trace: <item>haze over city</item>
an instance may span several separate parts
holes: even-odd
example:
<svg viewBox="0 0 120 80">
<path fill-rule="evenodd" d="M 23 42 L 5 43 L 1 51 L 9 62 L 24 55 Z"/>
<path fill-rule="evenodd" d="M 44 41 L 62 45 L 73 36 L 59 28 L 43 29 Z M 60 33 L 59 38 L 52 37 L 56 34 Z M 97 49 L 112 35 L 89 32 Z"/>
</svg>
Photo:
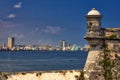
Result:
<svg viewBox="0 0 120 80">
<path fill-rule="evenodd" d="M 33 44 L 37 45 L 40 44 L 42 45 L 50 43 L 51 44 L 58 45 L 60 40 L 65 40 L 73 44 L 75 44 L 83 46 L 87 43 L 83 38 L 86 33 L 87 28 L 86 24 L 86 20 L 85 15 L 89 11 L 94 7 L 102 13 L 100 14 L 104 14 L 102 20 L 102 27 L 120 27 L 120 23 L 119 22 L 120 16 L 118 16 L 120 13 L 120 4 L 119 6 L 120 1 L 118 0 L 112 0 L 108 1 L 102 0 L 96 1 L 98 0 L 0 0 L 0 44 L 6 43 L 8 37 L 15 37 L 16 41 L 16 44 Z"/>
</svg>

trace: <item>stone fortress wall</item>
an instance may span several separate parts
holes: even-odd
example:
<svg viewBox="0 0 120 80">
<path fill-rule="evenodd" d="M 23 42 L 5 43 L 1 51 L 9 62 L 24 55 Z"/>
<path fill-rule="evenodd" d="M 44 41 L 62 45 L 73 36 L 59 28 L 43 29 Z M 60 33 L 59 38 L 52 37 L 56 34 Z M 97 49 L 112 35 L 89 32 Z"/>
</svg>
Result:
<svg viewBox="0 0 120 80">
<path fill-rule="evenodd" d="M 105 33 L 106 43 L 108 45 L 108 49 L 115 53 L 120 53 L 120 28 L 106 28 L 104 29 Z"/>
<path fill-rule="evenodd" d="M 103 54 L 104 46 L 107 45 L 108 49 L 108 50 L 112 51 L 109 53 L 115 56 L 116 53 L 118 55 L 120 52 L 120 28 L 101 28 L 101 20 L 102 16 L 101 13 L 94 8 L 91 11 L 90 10 L 86 16 L 87 20 L 87 33 L 84 38 L 87 40 L 90 46 L 90 48 L 86 62 L 85 66 L 84 67 L 85 74 L 88 76 L 86 80 L 90 80 L 88 79 L 95 80 L 103 80 L 105 79 L 101 76 L 99 76 L 102 74 L 98 74 L 100 75 L 98 76 L 95 77 L 96 74 L 101 73 L 101 66 L 99 64 L 100 60 L 102 59 L 101 54 L 102 52 Z"/>
</svg>

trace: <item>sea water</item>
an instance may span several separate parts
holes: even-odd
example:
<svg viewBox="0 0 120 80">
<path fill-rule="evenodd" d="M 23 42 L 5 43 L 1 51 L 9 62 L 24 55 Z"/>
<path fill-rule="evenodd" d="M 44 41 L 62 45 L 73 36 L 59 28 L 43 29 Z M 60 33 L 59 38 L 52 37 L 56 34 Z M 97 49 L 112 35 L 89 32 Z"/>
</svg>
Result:
<svg viewBox="0 0 120 80">
<path fill-rule="evenodd" d="M 11 72 L 32 71 L 40 71 L 57 70 L 66 70 L 79 69 L 83 69 L 83 68 L 85 64 L 88 53 L 89 52 L 83 51 L 0 51 L 0 72 Z"/>
</svg>

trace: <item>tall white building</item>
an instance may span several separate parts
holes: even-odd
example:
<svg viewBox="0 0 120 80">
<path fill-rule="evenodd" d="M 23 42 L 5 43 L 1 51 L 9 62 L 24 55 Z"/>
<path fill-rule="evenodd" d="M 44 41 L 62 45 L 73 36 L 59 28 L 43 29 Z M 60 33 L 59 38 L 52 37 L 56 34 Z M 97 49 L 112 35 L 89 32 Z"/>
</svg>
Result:
<svg viewBox="0 0 120 80">
<path fill-rule="evenodd" d="M 65 40 L 61 40 L 60 42 L 60 46 L 62 50 L 66 48 L 64 47 L 67 47 L 67 42 Z"/>
</svg>

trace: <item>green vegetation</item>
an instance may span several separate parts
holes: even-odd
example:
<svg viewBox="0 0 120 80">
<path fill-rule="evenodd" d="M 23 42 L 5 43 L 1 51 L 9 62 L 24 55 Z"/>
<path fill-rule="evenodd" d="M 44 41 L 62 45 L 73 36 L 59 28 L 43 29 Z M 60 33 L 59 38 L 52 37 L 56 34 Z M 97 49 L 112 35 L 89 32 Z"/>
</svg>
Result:
<svg viewBox="0 0 120 80">
<path fill-rule="evenodd" d="M 120 80 L 120 57 L 116 55 L 115 56 L 115 60 L 114 58 L 115 64 L 115 66 L 113 72 L 114 72 L 114 76 L 115 80 Z"/>
<path fill-rule="evenodd" d="M 111 39 L 117 38 L 117 35 L 116 34 L 112 34 L 106 38 Z"/>
<path fill-rule="evenodd" d="M 8 76 L 5 74 L 3 75 L 5 79 L 8 79 Z"/>
<path fill-rule="evenodd" d="M 85 80 L 84 73 L 83 69 L 81 72 L 80 79 L 78 80 Z"/>
<path fill-rule="evenodd" d="M 113 60 L 110 59 L 110 52 L 107 47 L 107 45 L 105 45 L 104 48 L 103 54 L 103 58 L 100 62 L 101 67 L 102 65 L 102 74 L 105 80 L 113 80 L 113 75 L 112 70 L 115 64 Z"/>
<path fill-rule="evenodd" d="M 85 80 L 84 73 L 83 69 L 80 73 L 79 79 L 78 77 L 77 80 Z"/>
<path fill-rule="evenodd" d="M 20 74 L 25 75 L 27 73 L 22 73 Z"/>
</svg>

